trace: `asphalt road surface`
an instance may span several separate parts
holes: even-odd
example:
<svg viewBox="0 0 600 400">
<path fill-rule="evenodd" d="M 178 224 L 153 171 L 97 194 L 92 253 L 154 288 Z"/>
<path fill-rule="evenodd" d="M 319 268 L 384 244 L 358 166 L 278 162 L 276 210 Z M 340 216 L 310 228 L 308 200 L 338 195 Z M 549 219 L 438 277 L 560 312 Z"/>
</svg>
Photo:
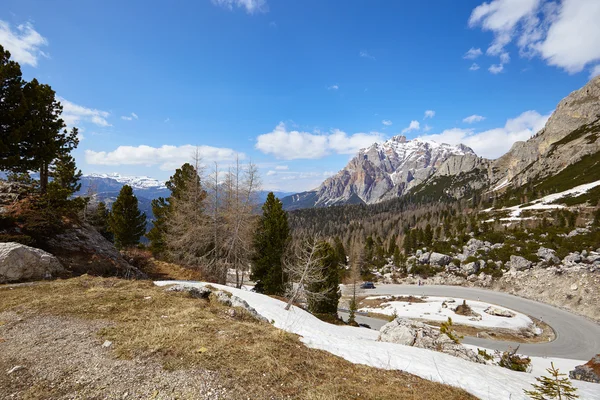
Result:
<svg viewBox="0 0 600 400">
<path fill-rule="evenodd" d="M 464 298 L 468 300 L 478 300 L 508 308 L 542 320 L 553 328 L 557 337 L 553 342 L 531 344 L 508 342 L 483 339 L 472 337 L 465 337 L 463 343 L 504 351 L 510 347 L 514 348 L 519 345 L 519 353 L 531 356 L 552 357 L 581 360 L 589 360 L 595 355 L 600 353 L 600 325 L 582 317 L 549 305 L 518 297 L 504 293 L 475 288 L 469 288 L 454 286 L 382 285 L 375 289 L 363 290 L 360 295 L 420 295 Z M 358 323 L 365 323 L 377 330 L 387 322 L 380 319 L 357 315 L 356 319 Z M 347 318 L 347 313 L 340 312 L 341 317 Z"/>
</svg>

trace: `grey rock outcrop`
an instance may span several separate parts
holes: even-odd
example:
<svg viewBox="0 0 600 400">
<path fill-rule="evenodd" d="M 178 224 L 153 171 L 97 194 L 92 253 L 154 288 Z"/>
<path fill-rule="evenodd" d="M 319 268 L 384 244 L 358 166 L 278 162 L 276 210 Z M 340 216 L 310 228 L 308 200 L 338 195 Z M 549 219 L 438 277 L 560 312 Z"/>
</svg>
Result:
<svg viewBox="0 0 600 400">
<path fill-rule="evenodd" d="M 575 370 L 569 372 L 570 379 L 573 379 L 595 383 L 600 383 L 600 353 L 591 359 L 588 363 L 575 367 Z"/>
<path fill-rule="evenodd" d="M 485 360 L 480 356 L 471 350 L 460 344 L 453 341 L 446 335 L 441 333 L 436 329 L 423 323 L 404 318 L 396 318 L 395 320 L 385 325 L 381 328 L 378 340 L 384 342 L 388 342 L 438 351 L 473 362 L 485 364 Z"/>
<path fill-rule="evenodd" d="M 461 266 L 461 270 L 467 275 L 472 275 L 477 274 L 480 268 L 480 264 L 479 261 L 475 261 Z"/>
<path fill-rule="evenodd" d="M 0 243 L 0 283 L 47 279 L 54 278 L 66 274 L 66 271 L 57 258 L 51 254 L 39 249 L 23 245 L 18 243 L 9 242 L 7 243 Z"/>
<path fill-rule="evenodd" d="M 444 254 L 433 252 L 432 254 L 431 252 L 429 259 L 429 263 L 434 265 L 441 266 L 445 266 L 449 264 L 451 262 L 452 258 L 449 256 Z"/>
<path fill-rule="evenodd" d="M 560 259 L 555 255 L 555 251 L 551 249 L 540 247 L 537 252 L 536 255 L 542 260 L 548 263 L 551 263 L 556 264 L 560 262 Z"/>
<path fill-rule="evenodd" d="M 529 269 L 532 267 L 532 262 L 528 260 L 523 257 L 514 255 L 512 255 L 511 254 L 509 263 L 510 267 L 516 269 L 517 271 L 521 271 Z"/>
<path fill-rule="evenodd" d="M 138 269 L 129 264 L 114 246 L 92 227 L 86 224 L 69 226 L 64 232 L 49 239 L 43 248 L 56 256 L 67 269 L 76 275 L 85 274 L 108 276 L 117 276 L 126 278 L 147 279 L 146 275 Z"/>
</svg>

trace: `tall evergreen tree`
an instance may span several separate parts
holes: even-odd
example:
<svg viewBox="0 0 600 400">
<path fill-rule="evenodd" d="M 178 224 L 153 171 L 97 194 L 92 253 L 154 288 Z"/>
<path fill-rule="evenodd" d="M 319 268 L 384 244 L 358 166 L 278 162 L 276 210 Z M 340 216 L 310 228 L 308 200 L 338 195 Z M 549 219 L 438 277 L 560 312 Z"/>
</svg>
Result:
<svg viewBox="0 0 600 400">
<path fill-rule="evenodd" d="M 322 269 L 321 273 L 324 279 L 314 283 L 308 288 L 310 293 L 317 293 L 318 296 L 308 296 L 308 308 L 312 313 L 323 314 L 330 314 L 335 315 L 337 314 L 339 298 L 342 296 L 339 287 L 340 282 L 339 275 L 339 265 L 334 248 L 328 242 L 320 242 L 318 248 L 317 256 L 320 260 Z"/>
<path fill-rule="evenodd" d="M 50 175 L 53 179 L 52 183 L 64 190 L 68 197 L 80 190 L 81 186 L 80 180 L 82 175 L 81 171 L 77 169 L 74 157 L 69 154 L 62 154 L 55 160 L 50 169 Z M 73 128 L 75 131 L 75 136 L 77 133 L 77 128 Z"/>
<path fill-rule="evenodd" d="M 77 130 L 75 129 L 70 132 L 65 131 L 65 122 L 61 119 L 62 105 L 55 99 L 55 93 L 49 85 L 41 84 L 35 79 L 25 84 L 23 90 L 27 111 L 23 125 L 23 134 L 20 146 L 24 151 L 17 168 L 22 172 L 29 170 L 39 171 L 40 177 L 40 189 L 42 193 L 46 192 L 49 179 L 50 166 L 57 159 L 69 154 L 78 145 Z"/>
<path fill-rule="evenodd" d="M 26 109 L 23 91 L 23 87 L 24 83 L 20 67 L 17 62 L 10 60 L 10 53 L 0 45 L 0 152 L 0 170 L 12 170 L 19 166 L 21 155 L 19 144 L 22 139 L 22 131 L 21 127 Z"/>
<path fill-rule="evenodd" d="M 96 207 L 96 208 L 91 214 L 89 220 L 91 225 L 103 236 L 108 240 L 112 242 L 115 238 L 109 228 L 109 211 L 106 206 L 105 202 L 99 202 Z"/>
<path fill-rule="evenodd" d="M 167 221 L 170 217 L 174 200 L 181 199 L 188 185 L 195 180 L 198 185 L 200 184 L 198 175 L 195 168 L 190 163 L 184 163 L 180 169 L 179 167 L 166 183 L 166 187 L 171 191 L 171 195 L 167 198 L 160 198 L 152 200 L 151 204 L 154 217 L 152 222 L 153 226 L 146 236 L 150 242 L 149 248 L 155 256 L 163 255 L 167 249 L 166 239 L 167 231 Z"/>
<path fill-rule="evenodd" d="M 137 245 L 140 239 L 144 235 L 146 228 L 146 215 L 141 212 L 138 207 L 138 199 L 133 193 L 132 188 L 128 185 L 124 185 L 121 190 L 117 198 L 113 204 L 108 220 L 110 230 L 113 234 L 116 247 L 120 249 Z"/>
<path fill-rule="evenodd" d="M 261 293 L 282 295 L 285 290 L 285 286 L 287 279 L 284 272 L 282 259 L 290 237 L 287 215 L 283 208 L 281 201 L 270 191 L 262 208 L 263 214 L 260 220 L 254 239 L 255 254 L 253 258 L 251 279 L 256 282 L 256 291 Z"/>
</svg>

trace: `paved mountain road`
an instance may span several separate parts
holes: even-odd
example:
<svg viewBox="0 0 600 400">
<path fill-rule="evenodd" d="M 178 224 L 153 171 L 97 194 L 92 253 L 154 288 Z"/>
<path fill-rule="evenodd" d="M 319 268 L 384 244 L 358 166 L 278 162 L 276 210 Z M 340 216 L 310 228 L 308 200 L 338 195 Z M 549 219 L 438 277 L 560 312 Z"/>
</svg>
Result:
<svg viewBox="0 0 600 400">
<path fill-rule="evenodd" d="M 476 288 L 470 288 L 455 286 L 425 286 L 403 285 L 378 285 L 376 289 L 362 291 L 361 295 L 417 295 L 458 297 L 470 300 L 479 300 L 511 309 L 542 320 L 552 327 L 556 334 L 556 340 L 547 343 L 527 344 L 489 340 L 465 336 L 464 343 L 504 351 L 511 347 L 520 346 L 519 353 L 531 356 L 552 357 L 581 360 L 589 360 L 596 354 L 600 354 L 600 325 L 585 318 L 546 304 L 499 292 Z M 369 324 L 373 329 L 378 329 L 387 322 L 379 319 L 357 315 L 357 322 Z M 343 317 L 347 318 L 347 313 L 339 312 Z"/>
</svg>

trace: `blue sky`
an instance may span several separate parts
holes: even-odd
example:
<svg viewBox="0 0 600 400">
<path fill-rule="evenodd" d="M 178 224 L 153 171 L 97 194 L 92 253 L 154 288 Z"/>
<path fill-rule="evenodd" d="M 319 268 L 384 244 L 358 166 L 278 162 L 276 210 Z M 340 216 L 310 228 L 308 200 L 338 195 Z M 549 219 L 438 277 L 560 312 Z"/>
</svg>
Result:
<svg viewBox="0 0 600 400">
<path fill-rule="evenodd" d="M 167 179 L 173 170 L 191 157 L 192 149 L 198 145 L 207 163 L 217 159 L 224 167 L 237 153 L 259 165 L 264 188 L 299 191 L 315 187 L 327 176 L 340 170 L 360 147 L 403 133 L 410 138 L 422 136 L 452 143 L 464 142 L 482 156 L 494 158 L 504 153 L 515 140 L 523 140 L 542 127 L 559 100 L 600 72 L 600 3 L 596 0 L 563 0 L 555 3 L 544 0 L 436 1 L 208 0 L 167 2 L 127 1 L 4 0 L 0 15 L 0 41 L 21 64 L 26 79 L 36 78 L 51 85 L 63 101 L 67 123 L 81 128 L 83 138 L 75 155 L 83 172 L 118 173 Z"/>
</svg>

